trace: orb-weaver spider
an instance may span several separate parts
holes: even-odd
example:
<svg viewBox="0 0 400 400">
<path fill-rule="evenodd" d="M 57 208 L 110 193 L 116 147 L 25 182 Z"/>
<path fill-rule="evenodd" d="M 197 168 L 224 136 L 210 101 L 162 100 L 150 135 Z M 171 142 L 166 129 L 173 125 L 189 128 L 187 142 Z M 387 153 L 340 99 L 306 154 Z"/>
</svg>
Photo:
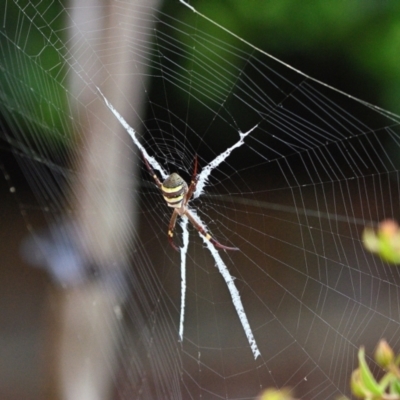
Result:
<svg viewBox="0 0 400 400">
<path fill-rule="evenodd" d="M 153 178 L 156 184 L 161 191 L 164 199 L 167 203 L 168 206 L 174 208 L 169 224 L 168 231 L 168 241 L 175 250 L 179 251 L 173 240 L 174 230 L 176 222 L 178 216 L 186 216 L 195 228 L 208 240 L 216 247 L 225 250 L 239 250 L 238 248 L 225 246 L 220 243 L 216 240 L 198 223 L 190 212 L 187 206 L 196 188 L 198 179 L 197 172 L 197 168 L 198 164 L 196 155 L 194 163 L 194 169 L 190 186 L 175 172 L 170 175 L 161 183 L 153 169 L 148 162 L 143 154 L 142 155 L 146 166 Z"/>
</svg>

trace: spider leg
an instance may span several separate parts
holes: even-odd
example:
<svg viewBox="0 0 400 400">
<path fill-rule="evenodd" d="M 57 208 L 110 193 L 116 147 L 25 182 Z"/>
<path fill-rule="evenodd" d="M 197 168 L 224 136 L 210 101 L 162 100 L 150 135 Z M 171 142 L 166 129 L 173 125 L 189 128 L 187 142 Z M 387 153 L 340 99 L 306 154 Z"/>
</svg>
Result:
<svg viewBox="0 0 400 400">
<path fill-rule="evenodd" d="M 171 246 L 177 251 L 179 251 L 179 249 L 175 244 L 173 240 L 174 231 L 176 222 L 178 215 L 178 213 L 175 208 L 174 210 L 171 217 L 168 228 L 168 239 Z"/>
<path fill-rule="evenodd" d="M 149 172 L 153 178 L 157 186 L 161 189 L 162 183 L 161 183 L 153 169 L 148 162 L 143 153 L 142 152 L 142 157 Z"/>
<path fill-rule="evenodd" d="M 198 160 L 196 154 L 194 164 L 194 169 L 191 181 L 185 200 L 184 205 L 186 206 L 191 198 L 196 188 L 198 179 L 197 174 Z"/>
<path fill-rule="evenodd" d="M 195 228 L 208 240 L 216 247 L 222 249 L 235 251 L 240 249 L 235 247 L 230 247 L 223 245 L 216 240 L 198 223 L 190 212 L 186 209 L 185 213 L 184 213 Z"/>
</svg>

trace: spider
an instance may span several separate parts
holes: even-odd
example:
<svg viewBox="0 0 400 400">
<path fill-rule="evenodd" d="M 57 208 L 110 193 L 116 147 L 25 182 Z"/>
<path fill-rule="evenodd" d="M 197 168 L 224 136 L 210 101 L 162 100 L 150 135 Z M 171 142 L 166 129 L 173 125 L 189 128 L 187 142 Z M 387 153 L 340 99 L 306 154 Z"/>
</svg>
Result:
<svg viewBox="0 0 400 400">
<path fill-rule="evenodd" d="M 154 171 L 146 159 L 142 153 L 142 155 L 146 166 L 158 187 L 161 191 L 164 199 L 169 207 L 174 208 L 168 227 L 168 239 L 170 244 L 175 250 L 179 251 L 173 240 L 175 224 L 178 216 L 186 216 L 195 228 L 208 240 L 216 247 L 225 250 L 239 250 L 238 248 L 225 246 L 216 240 L 198 223 L 190 212 L 187 206 L 196 188 L 198 179 L 197 172 L 197 168 L 198 164 L 197 160 L 197 156 L 195 156 L 194 169 L 190 186 L 175 172 L 170 175 L 161 183 Z"/>
</svg>

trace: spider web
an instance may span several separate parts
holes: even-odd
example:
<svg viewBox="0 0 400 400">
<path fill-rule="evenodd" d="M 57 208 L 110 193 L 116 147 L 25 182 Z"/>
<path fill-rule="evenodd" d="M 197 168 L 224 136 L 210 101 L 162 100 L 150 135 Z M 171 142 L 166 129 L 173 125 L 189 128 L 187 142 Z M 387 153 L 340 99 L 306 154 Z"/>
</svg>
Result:
<svg viewBox="0 0 400 400">
<path fill-rule="evenodd" d="M 382 336 L 398 348 L 399 316 L 399 272 L 366 252 L 360 239 L 363 228 L 399 214 L 399 117 L 311 78 L 216 25 L 182 1 L 176 15 L 141 5 L 129 20 L 130 2 L 116 2 L 116 9 L 105 15 L 81 5 L 79 11 L 87 17 L 87 30 L 77 29 L 76 13 L 61 2 L 35 4 L 9 1 L 2 6 L 0 103 L 3 186 L 2 232 L 4 261 L 3 298 L 8 305 L 1 311 L 5 324 L 3 340 L 12 344 L 1 358 L 9 368 L 0 393 L 17 393 L 24 398 L 43 398 L 51 374 L 45 354 L 49 325 L 35 317 L 47 303 L 46 320 L 56 320 L 63 314 L 56 300 L 43 289 L 50 287 L 75 310 L 85 309 L 87 326 L 69 321 L 72 338 L 83 345 L 75 365 L 88 365 L 88 372 L 103 364 L 103 385 L 112 382 L 112 395 L 100 385 L 105 398 L 253 398 L 267 387 L 291 386 L 298 398 L 327 399 L 349 394 L 349 379 L 360 344 L 371 350 Z M 185 264 L 168 244 L 167 230 L 171 212 L 154 185 L 137 150 L 144 151 L 161 179 L 176 171 L 189 183 L 196 154 L 200 173 L 239 141 L 241 132 L 249 132 L 241 145 L 219 163 L 199 186 L 189 206 L 217 240 L 226 245 L 240 247 L 240 252 L 218 252 L 233 279 L 261 356 L 255 358 L 216 262 L 197 232 L 182 219 L 175 232 L 177 244 L 187 249 Z M 76 393 L 65 398 L 92 398 L 77 384 L 71 364 L 66 363 L 68 388 L 76 387 Z M 137 133 L 136 143 L 105 104 L 101 92 Z M 108 36 L 105 23 L 92 30 L 90 22 L 117 21 L 121 36 Z M 86 181 L 84 161 L 105 166 L 100 175 Z M 88 213 L 104 223 L 97 230 L 80 223 Z M 128 95 L 130 85 L 117 83 L 124 73 L 141 96 Z M 117 203 L 116 222 L 101 207 Z M 135 67 L 122 74 L 114 65 L 132 62 Z M 113 157 L 99 155 L 95 148 L 97 144 L 109 149 Z M 103 240 L 101 231 L 117 229 L 114 239 Z M 31 46 L 31 37 L 41 38 L 41 47 Z M 88 203 L 82 200 L 91 189 L 96 190 Z M 93 141 L 83 136 L 89 125 Z M 184 329 L 179 325 L 184 303 Z M 101 190 L 111 185 L 111 197 Z M 98 249 L 94 256 L 87 249 L 93 246 Z M 17 372 L 24 365 L 24 380 Z M 42 267 L 42 271 L 29 267 L 28 263 Z M 133 208 L 123 207 L 126 197 Z M 100 126 L 107 135 L 95 134 Z M 7 322 L 10 314 L 18 323 Z M 119 45 L 122 36 L 127 46 Z M 29 350 L 20 343 L 30 343 Z"/>
</svg>

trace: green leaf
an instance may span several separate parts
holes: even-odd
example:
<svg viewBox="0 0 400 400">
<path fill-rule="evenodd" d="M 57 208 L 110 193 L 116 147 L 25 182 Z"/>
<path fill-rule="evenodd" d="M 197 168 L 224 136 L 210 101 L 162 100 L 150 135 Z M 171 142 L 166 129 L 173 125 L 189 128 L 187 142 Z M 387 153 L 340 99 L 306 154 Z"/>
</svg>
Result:
<svg viewBox="0 0 400 400">
<path fill-rule="evenodd" d="M 400 381 L 397 379 L 393 379 L 390 385 L 390 394 L 400 395 Z"/>
<path fill-rule="evenodd" d="M 360 370 L 361 380 L 366 389 L 374 395 L 381 395 L 384 393 L 384 389 L 377 383 L 370 370 L 366 362 L 365 357 L 365 351 L 364 347 L 361 347 L 358 353 L 358 355 Z"/>
<path fill-rule="evenodd" d="M 353 396 L 354 394 L 356 397 L 363 398 L 361 399 L 368 397 L 370 394 L 370 392 L 366 390 L 365 386 L 362 381 L 361 379 L 360 368 L 356 368 L 358 369 L 354 370 L 351 376 L 350 385 Z"/>
</svg>

